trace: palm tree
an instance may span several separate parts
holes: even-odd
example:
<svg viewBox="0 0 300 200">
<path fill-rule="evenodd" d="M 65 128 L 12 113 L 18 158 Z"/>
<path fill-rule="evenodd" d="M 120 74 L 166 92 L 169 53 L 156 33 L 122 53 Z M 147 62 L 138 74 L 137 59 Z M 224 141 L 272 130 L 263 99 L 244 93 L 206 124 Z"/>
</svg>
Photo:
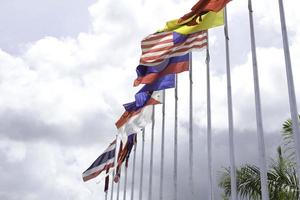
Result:
<svg viewBox="0 0 300 200">
<path fill-rule="evenodd" d="M 291 120 L 286 120 L 283 125 L 283 129 L 282 130 L 284 142 L 285 152 L 288 155 L 286 159 L 282 153 L 281 146 L 277 150 L 278 156 L 276 160 L 272 160 L 272 163 L 267 173 L 268 181 L 268 185 L 270 193 L 270 200 L 295 200 L 299 199 L 299 187 L 295 166 L 295 159 L 294 142 L 292 132 L 292 124 Z M 237 190 L 240 197 L 243 198 L 255 200 L 261 199 L 260 172 L 258 167 L 254 165 L 247 164 L 237 168 Z M 223 199 L 230 197 L 231 193 L 230 176 L 230 168 L 225 168 L 220 178 L 219 182 L 219 186 L 224 190 Z"/>
<path fill-rule="evenodd" d="M 296 158 L 295 151 L 294 140 L 292 126 L 292 121 L 290 118 L 283 123 L 282 132 L 283 139 L 284 143 L 284 153 L 286 153 L 288 158 L 289 159 L 293 162 L 296 163 Z M 300 122 L 300 114 L 298 117 Z"/>
</svg>

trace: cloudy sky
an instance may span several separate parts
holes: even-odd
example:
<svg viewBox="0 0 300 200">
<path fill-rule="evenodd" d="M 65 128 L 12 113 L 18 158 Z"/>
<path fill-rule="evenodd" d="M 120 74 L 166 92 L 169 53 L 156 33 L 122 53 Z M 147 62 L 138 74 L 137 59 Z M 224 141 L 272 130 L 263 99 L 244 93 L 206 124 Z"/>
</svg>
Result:
<svg viewBox="0 0 300 200">
<path fill-rule="evenodd" d="M 167 20 L 179 17 L 187 12 L 195 2 L 191 0 L 142 0 L 138 1 L 112 0 L 26 0 L 1 0 L 0 5 L 0 168 L 0 199 L 11 200 L 31 200 L 42 199 L 71 200 L 104 199 L 103 183 L 98 184 L 94 181 L 83 183 L 80 175 L 107 146 L 115 138 L 116 130 L 114 123 L 123 112 L 122 104 L 132 101 L 134 94 L 138 89 L 131 87 L 141 51 L 139 44 L 142 38 L 162 27 Z M 274 155 L 277 147 L 281 142 L 280 131 L 282 122 L 289 117 L 289 106 L 279 18 L 278 5 L 271 0 L 253 2 L 254 16 L 264 125 L 268 162 Z M 258 159 L 254 96 L 247 5 L 246 1 L 235 0 L 228 5 L 228 12 L 232 74 L 236 159 L 237 165 L 245 163 L 257 163 Z M 212 104 L 213 152 L 214 187 L 216 199 L 220 199 L 220 191 L 217 186 L 219 174 L 223 166 L 229 166 L 228 130 L 224 39 L 223 26 L 210 31 Z M 194 100 L 194 167 L 195 195 L 200 199 L 208 199 L 207 175 L 206 114 L 206 101 L 205 52 L 197 52 L 193 54 Z M 188 72 L 179 75 L 179 199 L 189 197 L 187 185 L 188 119 Z M 300 26 L 299 3 L 287 1 L 285 6 L 298 107 L 300 109 Z M 165 165 L 164 200 L 172 199 L 173 142 L 174 90 L 167 90 L 166 161 Z M 161 106 L 157 106 L 156 112 L 154 176 L 153 200 L 158 198 L 160 156 Z M 147 126 L 145 143 L 144 198 L 147 196 L 150 146 L 150 130 Z M 140 169 L 141 142 L 139 137 L 137 157 L 136 183 L 139 179 Z M 131 168 L 129 168 L 129 184 L 131 181 Z M 136 200 L 139 187 L 135 185 Z"/>
</svg>

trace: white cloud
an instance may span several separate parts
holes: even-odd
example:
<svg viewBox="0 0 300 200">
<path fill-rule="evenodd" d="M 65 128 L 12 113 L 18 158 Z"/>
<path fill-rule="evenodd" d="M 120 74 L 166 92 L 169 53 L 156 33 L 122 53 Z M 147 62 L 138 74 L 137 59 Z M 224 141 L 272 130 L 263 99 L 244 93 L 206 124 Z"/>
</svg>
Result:
<svg viewBox="0 0 300 200">
<path fill-rule="evenodd" d="M 2 124 L 0 131 L 0 155 L 5 160 L 1 167 L 8 166 L 10 173 L 3 174 L 7 182 L 4 190 L 0 191 L 0 196 L 10 199 L 46 199 L 47 195 L 50 199 L 100 199 L 103 195 L 99 190 L 100 186 L 93 183 L 82 184 L 80 175 L 114 137 L 115 131 L 114 122 L 123 111 L 122 104 L 133 100 L 133 95 L 138 89 L 131 87 L 140 53 L 139 43 L 142 38 L 162 27 L 167 20 L 178 17 L 178 13 L 185 13 L 194 2 L 190 1 L 136 1 L 131 3 L 123 1 L 100 0 L 89 8 L 92 26 L 90 31 L 79 33 L 77 37 L 58 38 L 54 37 L 46 37 L 34 42 L 27 44 L 23 54 L 16 56 L 0 50 L 0 109 Z M 264 1 L 254 5 L 255 25 L 258 46 L 257 50 L 265 131 L 279 133 L 281 122 L 289 116 L 287 90 L 283 54 L 279 26 L 277 5 L 270 1 Z M 235 127 L 238 132 L 255 132 L 255 116 L 251 56 L 249 48 L 248 17 L 246 1 L 232 1 L 229 5 L 229 24 L 231 36 L 232 82 Z M 227 129 L 227 107 L 224 42 L 222 28 L 210 31 L 211 49 L 212 120 L 215 137 L 223 136 Z M 206 124 L 206 90 L 204 52 L 194 54 L 194 114 L 196 127 L 195 132 L 196 138 L 204 132 Z M 299 18 L 296 13 L 297 6 L 287 2 L 286 7 L 291 46 L 291 51 L 297 96 L 299 97 L 300 73 L 299 65 L 300 37 Z M 187 135 L 186 126 L 188 119 L 188 73 L 182 73 L 180 77 L 180 109 L 179 113 L 180 125 L 181 147 L 185 144 Z M 169 90 L 167 94 L 168 103 L 167 134 L 172 136 L 174 108 L 173 91 Z M 12 177 L 23 177 L 28 178 L 29 185 L 17 185 L 18 195 L 11 190 L 16 182 Z M 214 145 L 214 152 L 222 153 L 227 144 Z M 226 163 L 226 159 L 216 155 L 217 163 Z M 196 147 L 205 152 L 205 142 L 199 143 Z M 15 163 L 23 163 L 24 169 L 20 171 Z M 92 145 L 82 147 L 81 143 Z M 271 11 L 265 12 L 267 7 Z M 252 159 L 255 153 L 251 152 Z M 202 134 L 200 139 L 205 139 Z M 38 185 L 40 190 L 36 191 Z"/>
</svg>

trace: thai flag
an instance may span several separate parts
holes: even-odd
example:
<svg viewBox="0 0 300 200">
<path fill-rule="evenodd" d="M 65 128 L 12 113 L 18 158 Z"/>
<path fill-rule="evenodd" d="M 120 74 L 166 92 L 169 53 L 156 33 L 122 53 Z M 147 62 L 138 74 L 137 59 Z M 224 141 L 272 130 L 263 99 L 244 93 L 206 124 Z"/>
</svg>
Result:
<svg viewBox="0 0 300 200">
<path fill-rule="evenodd" d="M 170 74 L 175 74 L 190 70 L 189 69 L 189 55 L 187 52 L 187 54 L 166 59 L 161 63 L 157 65 L 152 66 L 140 65 L 136 68 L 136 71 L 138 76 L 134 82 L 134 86 L 138 86 L 140 84 L 150 84 L 154 82 L 164 76 Z"/>
<path fill-rule="evenodd" d="M 161 63 L 166 59 L 177 56 L 181 56 L 187 54 L 193 49 L 203 49 L 207 47 L 207 31 L 200 31 L 195 33 L 187 35 L 183 35 L 175 32 L 165 32 L 152 34 L 142 40 L 141 45 L 142 50 L 142 54 L 140 60 L 140 65 L 152 66 L 157 65 Z"/>
<path fill-rule="evenodd" d="M 110 168 L 114 167 L 115 154 L 116 150 L 116 140 L 114 140 L 108 147 L 93 163 L 87 170 L 83 172 L 82 177 L 83 177 L 83 181 L 87 181 L 96 177 L 103 171 L 107 170 L 107 172 Z"/>
</svg>

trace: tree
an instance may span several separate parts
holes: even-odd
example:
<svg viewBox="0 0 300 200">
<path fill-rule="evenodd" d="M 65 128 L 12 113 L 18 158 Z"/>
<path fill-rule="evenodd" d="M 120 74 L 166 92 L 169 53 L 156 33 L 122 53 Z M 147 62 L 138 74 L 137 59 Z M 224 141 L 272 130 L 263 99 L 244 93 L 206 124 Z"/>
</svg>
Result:
<svg viewBox="0 0 300 200">
<path fill-rule="evenodd" d="M 287 154 L 287 158 L 283 155 L 281 147 L 278 147 L 277 151 L 278 155 L 277 159 L 273 160 L 271 164 L 267 173 L 268 181 L 268 185 L 270 193 L 270 200 L 295 200 L 299 199 L 299 185 L 295 167 L 295 156 L 294 143 L 292 131 L 292 124 L 291 120 L 286 120 L 283 124 L 282 130 L 284 142 L 284 149 Z M 245 164 L 237 169 L 237 187 L 238 195 L 243 198 L 255 200 L 261 199 L 261 195 L 260 174 L 259 168 L 255 165 Z M 223 197 L 229 198 L 231 194 L 230 173 L 230 168 L 225 168 L 221 175 L 219 182 L 219 187 L 221 187 L 224 191 Z"/>
</svg>

